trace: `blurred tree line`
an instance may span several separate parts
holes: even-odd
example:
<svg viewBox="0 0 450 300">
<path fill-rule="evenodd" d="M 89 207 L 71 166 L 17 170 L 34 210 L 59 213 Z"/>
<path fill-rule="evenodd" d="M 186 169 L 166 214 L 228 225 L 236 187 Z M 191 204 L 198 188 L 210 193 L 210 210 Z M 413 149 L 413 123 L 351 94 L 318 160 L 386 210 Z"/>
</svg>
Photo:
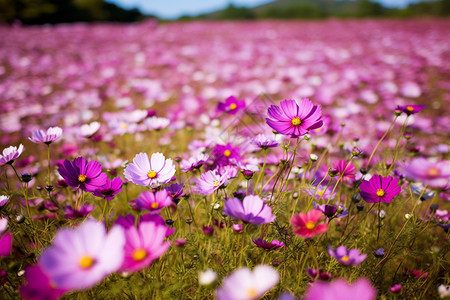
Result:
<svg viewBox="0 0 450 300">
<path fill-rule="evenodd" d="M 400 9 L 385 7 L 378 2 L 367 0 L 279 0 L 254 8 L 240 7 L 230 4 L 224 9 L 213 13 L 196 16 L 182 16 L 180 20 L 200 19 L 237 20 L 266 19 L 317 19 L 329 17 L 354 18 L 381 17 L 408 17 L 431 16 L 450 16 L 450 0 L 426 0 L 421 2 L 409 4 L 406 8 Z"/>
<path fill-rule="evenodd" d="M 131 22 L 140 20 L 145 16 L 137 9 L 128 10 L 117 6 L 117 5 L 100 0 L 0 0 L 0 22 L 4 22 L 11 23 L 18 20 L 25 24 L 37 24 L 79 22 L 108 21 L 121 22 Z"/>
</svg>

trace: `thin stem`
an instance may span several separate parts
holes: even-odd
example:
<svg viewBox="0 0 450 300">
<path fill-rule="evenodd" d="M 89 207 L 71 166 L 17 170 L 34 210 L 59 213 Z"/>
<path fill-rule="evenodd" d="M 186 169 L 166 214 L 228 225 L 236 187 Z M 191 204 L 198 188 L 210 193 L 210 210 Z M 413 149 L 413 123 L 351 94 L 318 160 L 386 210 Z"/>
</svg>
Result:
<svg viewBox="0 0 450 300">
<path fill-rule="evenodd" d="M 267 149 L 264 149 L 264 162 L 261 170 L 258 176 L 257 180 L 255 184 L 255 190 L 257 189 L 258 185 L 260 182 L 261 180 L 261 186 L 259 194 L 261 194 L 263 189 L 264 174 L 266 165 L 267 157 Z"/>
<path fill-rule="evenodd" d="M 390 126 L 383 135 L 378 142 L 370 155 L 367 163 L 367 167 L 371 166 L 370 165 L 370 163 L 377 149 L 381 143 L 387 135 L 392 129 L 395 124 L 396 121 L 398 117 L 397 115 L 392 122 Z"/>
<path fill-rule="evenodd" d="M 47 151 L 48 149 L 47 153 L 48 167 L 48 186 L 51 186 L 50 167 L 50 144 L 47 144 L 48 148 Z"/>
</svg>

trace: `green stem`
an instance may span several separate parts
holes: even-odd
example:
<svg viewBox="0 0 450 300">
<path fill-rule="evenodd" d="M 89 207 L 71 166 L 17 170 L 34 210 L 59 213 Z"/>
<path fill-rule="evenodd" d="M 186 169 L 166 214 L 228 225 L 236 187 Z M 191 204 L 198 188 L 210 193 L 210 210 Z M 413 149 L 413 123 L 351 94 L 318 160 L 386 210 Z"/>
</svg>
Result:
<svg viewBox="0 0 450 300">
<path fill-rule="evenodd" d="M 50 167 L 50 144 L 47 144 L 48 148 L 47 154 L 48 166 L 48 186 L 51 186 Z"/>
<path fill-rule="evenodd" d="M 367 166 L 369 169 L 370 163 L 377 149 L 381 143 L 387 135 L 392 129 L 395 124 L 396 121 L 398 117 L 397 115 L 392 122 L 390 126 L 386 132 L 385 132 L 376 145 L 368 159 Z"/>
</svg>

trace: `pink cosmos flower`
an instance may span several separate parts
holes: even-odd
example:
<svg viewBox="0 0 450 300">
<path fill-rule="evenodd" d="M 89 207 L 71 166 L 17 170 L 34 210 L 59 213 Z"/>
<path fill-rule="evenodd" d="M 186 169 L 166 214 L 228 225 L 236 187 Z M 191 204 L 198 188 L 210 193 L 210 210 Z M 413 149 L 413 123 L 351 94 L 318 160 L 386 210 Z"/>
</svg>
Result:
<svg viewBox="0 0 450 300">
<path fill-rule="evenodd" d="M 218 172 L 214 170 L 215 171 L 208 171 L 205 173 L 201 174 L 201 175 L 200 179 L 197 179 L 196 184 L 197 182 L 198 193 L 202 194 L 203 195 L 207 195 L 211 194 L 216 190 L 226 183 L 229 177 L 227 172 L 220 176 Z"/>
<path fill-rule="evenodd" d="M 4 234 L 0 239 L 0 257 L 11 255 L 10 254 L 12 246 L 12 234 L 8 232 L 9 233 Z"/>
<path fill-rule="evenodd" d="M 169 229 L 169 227 L 164 224 L 152 219 L 149 220 L 141 219 L 137 227 L 133 226 L 123 226 L 124 230 L 126 242 L 124 248 L 124 260 L 120 269 L 121 271 L 136 272 L 150 265 L 155 260 L 164 254 L 168 249 L 170 245 L 170 242 L 165 242 L 164 240 Z"/>
<path fill-rule="evenodd" d="M 279 142 L 277 140 L 269 138 L 262 134 L 258 134 L 251 142 L 252 144 L 257 146 L 261 148 L 261 149 L 265 149 L 277 147 L 279 144 Z"/>
<path fill-rule="evenodd" d="M 345 160 L 338 160 L 334 163 L 334 167 L 338 172 L 338 174 L 343 176 L 341 181 L 354 180 L 355 180 L 355 177 L 356 169 L 354 165 L 351 161 L 349 163 Z"/>
<path fill-rule="evenodd" d="M 357 265 L 364 261 L 366 259 L 367 255 L 368 254 L 360 254 L 360 250 L 358 249 L 347 249 L 343 244 L 334 250 L 331 246 L 328 246 L 328 254 L 344 265 Z"/>
<path fill-rule="evenodd" d="M 146 153 L 138 153 L 133 160 L 133 162 L 127 165 L 124 171 L 125 178 L 130 181 L 136 184 L 146 186 L 150 186 L 153 188 L 157 187 L 170 181 L 175 173 L 175 166 L 171 159 L 165 159 L 165 156 L 161 153 L 155 153 L 151 155 L 151 161 Z"/>
<path fill-rule="evenodd" d="M 323 281 L 317 281 L 311 286 L 307 289 L 306 294 L 304 300 L 320 300 L 318 299 L 349 300 L 357 299 L 360 300 L 371 300 L 375 299 L 376 295 L 376 289 L 371 286 L 369 281 L 365 278 L 361 278 L 352 284 L 348 284 L 345 280 L 341 279 L 336 280 L 330 283 Z"/>
<path fill-rule="evenodd" d="M 24 149 L 24 147 L 21 143 L 20 146 L 18 148 L 14 146 L 10 146 L 10 147 L 4 149 L 2 154 L 0 154 L 0 166 L 4 165 L 5 164 L 12 164 L 16 158 L 17 159 L 20 156 Z"/>
<path fill-rule="evenodd" d="M 10 197 L 9 196 L 1 195 L 0 196 L 0 207 L 3 207 L 8 201 Z"/>
<path fill-rule="evenodd" d="M 431 162 L 425 158 L 421 157 L 419 158 L 415 158 L 407 165 L 403 168 L 403 172 L 406 177 L 416 181 L 420 181 L 424 184 L 434 188 L 447 189 L 450 185 L 450 161 L 446 160 L 445 161 Z"/>
<path fill-rule="evenodd" d="M 417 113 L 426 108 L 426 106 L 424 105 L 409 105 L 405 106 L 397 106 L 396 110 L 406 113 L 407 115 L 411 115 Z"/>
<path fill-rule="evenodd" d="M 277 240 L 274 240 L 270 242 L 264 240 L 260 238 L 256 239 L 251 240 L 259 247 L 265 250 L 269 250 L 268 251 L 284 247 L 284 243 Z"/>
<path fill-rule="evenodd" d="M 117 177 L 111 180 L 107 178 L 105 184 L 94 191 L 91 193 L 95 196 L 103 198 L 109 201 L 113 199 L 115 195 L 122 191 L 122 187 L 123 183 L 121 179 Z"/>
<path fill-rule="evenodd" d="M 242 201 L 237 198 L 232 198 L 224 202 L 224 209 L 223 213 L 229 216 L 243 221 L 247 223 L 256 224 L 263 224 L 270 223 L 274 221 L 276 217 L 272 214 L 272 210 L 270 206 L 266 205 L 260 197 L 256 195 L 248 195 Z"/>
<path fill-rule="evenodd" d="M 62 129 L 59 127 L 49 127 L 46 132 L 40 129 L 32 132 L 32 137 L 29 137 L 29 140 L 34 143 L 42 143 L 49 144 L 59 139 L 62 135 Z"/>
<path fill-rule="evenodd" d="M 365 180 L 359 185 L 361 190 L 360 194 L 363 199 L 368 203 L 377 203 L 379 202 L 390 203 L 394 197 L 398 195 L 401 191 L 401 187 L 398 184 L 398 179 L 390 176 L 384 177 L 377 175 L 373 175 L 369 181 Z"/>
<path fill-rule="evenodd" d="M 207 154 L 200 153 L 187 159 L 183 160 L 180 162 L 180 166 L 183 172 L 188 172 L 199 168 L 209 159 L 209 155 Z"/>
<path fill-rule="evenodd" d="M 79 188 L 84 191 L 92 192 L 101 187 L 106 183 L 107 177 L 106 173 L 102 173 L 102 167 L 99 162 L 94 160 L 89 162 L 83 157 L 77 157 L 73 162 L 69 160 L 65 160 L 63 164 L 59 167 L 58 171 L 65 180 L 68 185 L 75 188 Z"/>
<path fill-rule="evenodd" d="M 80 128 L 80 136 L 87 138 L 91 138 L 100 128 L 101 124 L 98 122 L 90 122 L 92 123 L 82 125 Z"/>
<path fill-rule="evenodd" d="M 235 96 L 231 96 L 226 99 L 224 103 L 220 102 L 217 107 L 217 110 L 221 112 L 225 112 L 231 115 L 237 114 L 236 113 L 240 110 L 245 109 L 246 105 L 244 100 L 238 100 Z"/>
<path fill-rule="evenodd" d="M 324 233 L 328 231 L 328 224 L 324 223 L 317 223 L 324 217 L 321 211 L 317 209 L 313 209 L 305 213 L 294 214 L 290 222 L 292 224 L 294 233 L 301 236 L 305 238 L 311 238 L 315 235 Z"/>
<path fill-rule="evenodd" d="M 299 104 L 294 100 L 285 100 L 280 103 L 280 106 L 271 105 L 268 110 L 268 118 L 266 118 L 267 124 L 274 130 L 282 134 L 290 136 L 294 138 L 304 135 L 310 130 L 320 128 L 323 124 L 321 117 L 321 105 L 313 105 L 309 99 L 303 98 Z"/>
<path fill-rule="evenodd" d="M 50 280 L 46 273 L 44 273 L 40 265 L 36 265 L 34 266 L 30 266 L 25 269 L 25 275 L 24 275 L 26 283 L 20 287 L 20 293 L 21 297 L 25 299 L 40 300 L 56 300 L 68 291 L 56 287 L 54 283 L 50 281 Z"/>
<path fill-rule="evenodd" d="M 161 130 L 168 127 L 170 123 L 170 120 L 166 118 L 163 118 L 154 116 L 144 120 L 144 124 L 146 125 L 147 129 L 152 130 Z"/>
<path fill-rule="evenodd" d="M 229 165 L 231 159 L 238 161 L 240 160 L 240 148 L 231 144 L 232 143 L 228 143 L 225 145 L 216 145 L 212 152 L 212 153 L 214 157 L 214 165 L 217 166 L 217 165 L 222 166 Z"/>
<path fill-rule="evenodd" d="M 176 204 L 172 201 L 172 197 L 169 194 L 167 190 L 163 189 L 154 193 L 150 191 L 146 191 L 142 192 L 138 198 L 134 202 L 136 208 L 148 210 L 153 213 L 159 213 L 163 207 L 167 207 Z"/>
<path fill-rule="evenodd" d="M 79 227 L 75 229 L 62 229 L 58 231 L 51 246 L 43 251 L 38 261 L 41 266 L 43 271 L 47 274 L 50 280 L 56 284 L 59 288 L 68 290 L 77 289 L 86 289 L 93 286 L 110 274 L 118 270 L 123 263 L 125 238 L 121 227 L 115 226 L 107 233 L 104 224 L 91 220 L 87 220 Z"/>
<path fill-rule="evenodd" d="M 224 280 L 221 287 L 216 290 L 216 300 L 222 300 L 236 299 L 243 300 L 252 300 L 261 298 L 264 294 L 278 283 L 279 279 L 279 274 L 273 267 L 266 265 L 257 265 L 252 272 L 248 267 L 243 267 L 233 272 L 226 278 Z"/>
</svg>

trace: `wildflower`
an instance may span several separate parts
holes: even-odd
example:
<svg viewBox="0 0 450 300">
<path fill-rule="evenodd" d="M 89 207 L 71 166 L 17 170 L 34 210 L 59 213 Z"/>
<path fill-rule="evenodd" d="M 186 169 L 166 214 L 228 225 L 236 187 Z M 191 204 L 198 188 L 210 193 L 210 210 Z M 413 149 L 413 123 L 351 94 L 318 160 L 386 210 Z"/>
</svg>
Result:
<svg viewBox="0 0 450 300">
<path fill-rule="evenodd" d="M 224 214 L 229 216 L 243 221 L 247 223 L 256 224 L 264 224 L 273 222 L 275 219 L 275 215 L 272 214 L 272 210 L 270 206 L 266 205 L 260 197 L 255 195 L 248 195 L 242 201 L 237 198 L 232 198 L 224 202 Z"/>
<path fill-rule="evenodd" d="M 334 191 L 332 194 L 332 189 L 325 188 L 327 187 L 325 186 L 321 185 L 317 188 L 317 192 L 315 186 L 311 186 L 313 187 L 307 189 L 306 191 L 309 195 L 313 196 L 313 194 L 318 201 L 321 197 L 321 199 L 326 200 L 332 199 L 335 197 L 336 193 Z"/>
<path fill-rule="evenodd" d="M 322 212 L 317 209 L 313 209 L 305 213 L 294 214 L 290 222 L 292 224 L 294 233 L 301 236 L 305 238 L 311 238 L 315 235 L 319 234 L 324 233 L 328 230 L 328 224 L 324 223 L 318 223 L 323 216 Z"/>
<path fill-rule="evenodd" d="M 10 197 L 9 196 L 1 195 L 0 196 L 0 207 L 3 207 L 8 201 Z"/>
<path fill-rule="evenodd" d="M 446 286 L 441 284 L 438 288 L 438 292 L 441 299 L 445 298 L 450 296 L 450 286 Z"/>
<path fill-rule="evenodd" d="M 20 156 L 24 149 L 23 145 L 21 143 L 19 147 L 11 146 L 7 148 L 4 149 L 2 154 L 0 154 L 0 166 L 4 165 L 5 164 L 11 164 Z"/>
<path fill-rule="evenodd" d="M 59 288 L 51 281 L 47 275 L 42 269 L 40 265 L 36 265 L 34 266 L 30 266 L 25 269 L 25 279 L 26 283 L 20 287 L 20 293 L 21 297 L 26 299 L 55 300 L 62 296 L 67 290 Z"/>
<path fill-rule="evenodd" d="M 210 269 L 208 269 L 199 273 L 199 278 L 198 280 L 200 285 L 204 285 L 206 286 L 210 285 L 216 281 L 218 277 L 216 272 Z"/>
<path fill-rule="evenodd" d="M 181 198 L 184 194 L 183 190 L 184 186 L 184 184 L 183 183 L 179 184 L 175 183 L 168 186 L 167 186 L 164 188 L 173 199 L 174 200 Z"/>
<path fill-rule="evenodd" d="M 62 133 L 62 129 L 59 127 L 49 127 L 46 132 L 40 129 L 32 132 L 32 137 L 29 137 L 29 140 L 34 143 L 42 143 L 49 144 L 57 140 L 61 137 Z"/>
<path fill-rule="evenodd" d="M 360 193 L 363 199 L 368 203 L 377 203 L 379 202 L 390 203 L 394 197 L 398 195 L 401 191 L 401 187 L 398 184 L 398 180 L 391 176 L 383 177 L 379 175 L 373 175 L 369 181 L 365 180 L 360 184 L 361 191 Z"/>
<path fill-rule="evenodd" d="M 426 159 L 421 157 L 422 158 L 414 158 L 410 163 L 410 164 L 403 168 L 403 172 L 406 177 L 421 182 L 425 185 L 435 188 L 446 189 L 450 186 L 450 161 L 446 160 L 444 161 L 432 162 Z"/>
<path fill-rule="evenodd" d="M 231 96 L 226 99 L 224 103 L 220 102 L 217 107 L 217 110 L 221 112 L 225 112 L 231 115 L 237 114 L 236 113 L 240 110 L 245 109 L 246 105 L 244 100 L 238 100 L 235 96 Z"/>
<path fill-rule="evenodd" d="M 311 268 L 308 268 L 307 267 L 306 272 L 312 279 L 316 279 L 318 276 L 318 279 L 322 280 L 326 280 L 324 281 L 331 279 L 332 275 L 332 274 L 324 272 L 323 272 L 320 270 L 315 269 Z"/>
<path fill-rule="evenodd" d="M 393 293 L 400 293 L 402 288 L 401 284 L 395 284 L 393 285 L 388 289 Z"/>
<path fill-rule="evenodd" d="M 164 129 L 168 127 L 170 123 L 170 120 L 166 118 L 156 117 L 157 116 L 153 116 L 144 120 L 144 124 L 147 126 L 147 129 L 156 131 Z"/>
<path fill-rule="evenodd" d="M 328 254 L 344 265 L 357 265 L 364 261 L 366 259 L 367 255 L 368 254 L 360 254 L 360 250 L 358 249 L 350 249 L 352 250 L 347 249 L 343 244 L 334 250 L 331 246 L 328 246 Z"/>
<path fill-rule="evenodd" d="M 258 299 L 277 284 L 279 280 L 279 274 L 274 268 L 267 265 L 257 265 L 253 271 L 245 267 L 239 269 L 234 271 L 226 278 L 224 280 L 221 287 L 216 290 L 216 300 L 222 300 L 232 299 L 249 300 Z"/>
<path fill-rule="evenodd" d="M 409 116 L 410 115 L 415 114 L 419 112 L 425 108 L 427 107 L 424 105 L 408 105 L 406 106 L 397 106 L 395 110 L 400 111 L 405 113 Z"/>
<path fill-rule="evenodd" d="M 344 181 L 351 180 L 355 180 L 355 177 L 356 169 L 352 162 L 348 162 L 345 160 L 339 160 L 334 163 L 334 167 L 338 172 L 341 177 L 342 175 L 342 180 Z"/>
<path fill-rule="evenodd" d="M 58 170 L 59 174 L 65 179 L 68 185 L 75 188 L 79 188 L 84 191 L 92 192 L 101 187 L 106 183 L 107 177 L 106 173 L 102 173 L 102 167 L 99 162 L 94 160 L 89 162 L 83 157 L 77 157 L 73 162 L 69 160 L 65 160 Z"/>
<path fill-rule="evenodd" d="M 380 248 L 374 251 L 373 252 L 375 256 L 379 258 L 384 256 L 385 254 L 385 252 L 383 248 Z"/>
<path fill-rule="evenodd" d="M 253 239 L 252 241 L 259 247 L 265 250 L 273 250 L 279 248 L 284 247 L 284 243 L 277 240 L 274 240 L 270 242 L 264 240 L 259 238 L 260 239 Z"/>
<path fill-rule="evenodd" d="M 127 165 L 124 171 L 125 178 L 130 181 L 136 184 L 146 186 L 150 186 L 154 188 L 162 184 L 168 183 L 172 178 L 175 173 L 175 167 L 173 164 L 171 159 L 166 159 L 162 153 L 153 153 L 150 161 L 146 153 L 139 153 L 134 157 L 133 162 Z"/>
<path fill-rule="evenodd" d="M 226 171 L 223 175 L 219 175 L 217 171 L 208 171 L 205 173 L 201 174 L 200 179 L 197 179 L 196 184 L 197 182 L 198 193 L 202 194 L 203 195 L 207 195 L 211 194 L 216 190 L 226 183 L 229 177 L 227 172 Z"/>
<path fill-rule="evenodd" d="M 273 139 L 268 138 L 264 135 L 263 134 L 259 134 L 253 139 L 252 139 L 251 143 L 261 148 L 261 149 L 265 149 L 277 147 L 279 144 L 279 142 Z"/>
<path fill-rule="evenodd" d="M 194 156 L 193 156 L 186 160 L 181 161 L 180 166 L 183 172 L 187 172 L 191 171 L 195 169 L 199 169 L 209 158 L 209 156 L 210 155 L 201 153 Z"/>
<path fill-rule="evenodd" d="M 98 122 L 92 122 L 89 124 L 85 124 L 80 127 L 80 135 L 81 137 L 90 138 L 100 129 L 101 124 Z"/>
<path fill-rule="evenodd" d="M 232 227 L 233 231 L 238 232 L 238 233 L 242 232 L 243 228 L 243 225 L 241 224 L 233 224 Z"/>
<path fill-rule="evenodd" d="M 167 207 L 173 205 L 175 205 L 172 199 L 167 190 L 163 189 L 154 193 L 150 191 L 143 191 L 140 195 L 134 202 L 136 208 L 148 210 L 153 213 L 159 213 L 163 207 Z"/>
<path fill-rule="evenodd" d="M 361 278 L 352 284 L 348 284 L 345 280 L 341 279 L 336 280 L 330 283 L 322 281 L 318 281 L 308 288 L 304 300 L 330 299 L 337 300 L 349 300 L 353 299 L 364 300 L 371 300 L 375 299 L 376 295 L 376 289 L 371 286 L 369 281 L 365 278 Z"/>
<path fill-rule="evenodd" d="M 137 227 L 133 226 L 122 227 L 124 230 L 125 239 L 124 254 L 124 259 L 120 269 L 121 271 L 134 272 L 138 271 L 150 265 L 155 260 L 164 254 L 168 249 L 170 245 L 170 242 L 165 242 L 164 239 L 169 228 L 165 225 L 157 221 L 141 219 Z M 117 225 L 121 226 L 120 223 Z"/>
<path fill-rule="evenodd" d="M 103 198 L 107 200 L 112 200 L 116 194 L 117 194 L 122 191 L 122 184 L 123 186 L 122 180 L 118 177 L 117 177 L 112 180 L 111 180 L 107 178 L 105 184 L 91 193 L 94 194 L 92 195 Z"/>
<path fill-rule="evenodd" d="M 51 282 L 53 282 L 60 288 L 69 290 L 74 289 L 86 289 L 91 287 L 113 272 L 117 271 L 121 265 L 123 260 L 125 239 L 122 228 L 115 226 L 107 234 L 104 224 L 91 220 L 87 220 L 82 225 L 75 229 L 63 229 L 57 232 L 52 244 L 49 248 L 45 249 L 38 259 L 43 271 L 47 274 Z"/>
<path fill-rule="evenodd" d="M 0 257 L 11 255 L 10 254 L 12 246 L 12 234 L 8 232 L 9 233 L 4 234 L 0 239 Z"/>
<path fill-rule="evenodd" d="M 285 100 L 280 103 L 280 106 L 271 105 L 268 110 L 268 114 L 269 118 L 266 118 L 266 121 L 269 126 L 276 131 L 282 134 L 290 136 L 294 138 L 304 135 L 309 132 L 309 130 L 320 128 L 323 124 L 321 117 L 321 105 L 316 105 L 314 106 L 310 100 L 305 98 L 301 100 L 299 104 L 294 100 Z"/>
<path fill-rule="evenodd" d="M 73 208 L 69 205 L 65 206 L 64 209 L 65 214 L 65 218 L 68 219 L 85 218 L 89 213 L 93 211 L 95 207 L 92 205 L 88 204 L 84 204 L 81 208 L 77 209 Z"/>
<path fill-rule="evenodd" d="M 212 153 L 214 157 L 214 165 L 217 166 L 217 165 L 222 166 L 229 165 L 231 159 L 238 161 L 240 160 L 240 154 L 239 156 L 240 151 L 239 147 L 235 146 L 234 146 L 230 143 L 225 144 L 227 145 L 216 145 L 214 149 L 213 148 Z"/>
<path fill-rule="evenodd" d="M 202 228 L 203 232 L 207 235 L 212 235 L 214 231 L 214 227 L 212 226 L 202 226 Z"/>
</svg>

